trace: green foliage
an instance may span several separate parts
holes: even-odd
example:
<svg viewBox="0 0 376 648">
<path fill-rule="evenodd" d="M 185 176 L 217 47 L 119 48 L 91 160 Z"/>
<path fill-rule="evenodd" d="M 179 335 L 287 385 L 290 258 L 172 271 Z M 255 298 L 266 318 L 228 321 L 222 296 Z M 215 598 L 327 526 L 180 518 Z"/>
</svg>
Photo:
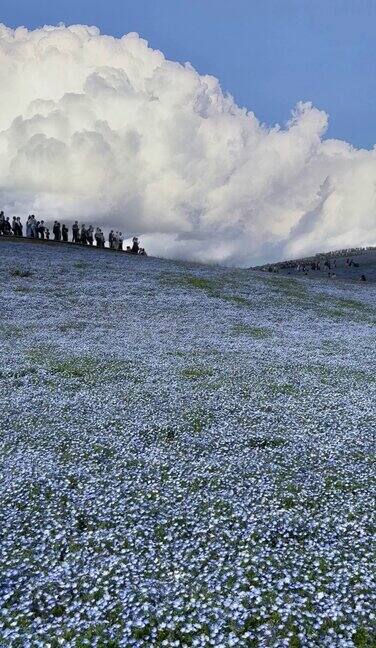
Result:
<svg viewBox="0 0 376 648">
<path fill-rule="evenodd" d="M 10 270 L 10 274 L 12 277 L 29 278 L 33 276 L 33 272 L 29 270 L 23 270 L 19 268 L 15 268 Z"/>
<path fill-rule="evenodd" d="M 369 632 L 365 627 L 359 627 L 353 636 L 353 640 L 355 648 L 376 648 L 376 632 Z"/>
<path fill-rule="evenodd" d="M 158 438 L 159 440 L 172 443 L 176 438 L 177 434 L 177 430 L 171 426 L 165 426 L 167 427 L 162 427 L 157 430 Z"/>
<path fill-rule="evenodd" d="M 51 377 L 48 383 L 53 389 L 54 385 L 53 377 L 77 381 L 85 385 L 94 385 L 116 380 L 117 376 L 123 377 L 124 373 L 135 381 L 141 381 L 140 375 L 134 376 L 131 371 L 131 363 L 127 361 L 121 360 L 93 357 L 88 355 L 84 356 L 66 356 L 61 358 L 53 348 L 48 346 L 31 349 L 27 352 L 27 356 L 35 365 L 48 371 Z"/>
<path fill-rule="evenodd" d="M 297 395 L 297 390 L 292 384 L 288 383 L 269 383 L 267 387 L 267 391 L 274 396 L 285 395 L 289 395 L 293 396 Z"/>
<path fill-rule="evenodd" d="M 78 261 L 73 264 L 75 268 L 80 269 L 85 269 L 91 267 L 89 266 L 91 265 L 84 261 Z"/>
<path fill-rule="evenodd" d="M 189 367 L 182 370 L 182 374 L 183 378 L 185 378 L 189 380 L 198 380 L 202 378 L 209 377 L 213 375 L 213 373 L 210 369 L 206 368 Z"/>
<path fill-rule="evenodd" d="M 246 324 L 240 323 L 235 325 L 233 330 L 237 334 L 243 335 L 247 335 L 256 339 L 263 339 L 271 337 L 273 334 L 271 330 L 267 328 L 263 327 L 257 327 Z"/>
<path fill-rule="evenodd" d="M 64 606 L 60 604 L 56 604 L 51 610 L 51 614 L 55 617 L 60 617 L 64 615 L 66 610 L 65 606 Z"/>
<path fill-rule="evenodd" d="M 58 327 L 58 330 L 63 333 L 68 333 L 71 331 L 75 332 L 76 331 L 83 331 L 86 327 L 86 323 L 81 321 L 68 321 Z"/>
<path fill-rule="evenodd" d="M 196 288 L 204 290 L 210 290 L 214 288 L 215 282 L 212 280 L 205 279 L 197 277 L 185 277 L 182 282 L 183 284 Z"/>
<path fill-rule="evenodd" d="M 286 510 L 289 510 L 295 507 L 296 503 L 295 498 L 291 496 L 289 496 L 285 498 L 284 499 L 282 502 L 283 505 Z"/>
<path fill-rule="evenodd" d="M 15 292 L 22 294 L 26 294 L 30 292 L 31 292 L 31 288 L 27 286 L 16 286 L 14 289 Z"/>
<path fill-rule="evenodd" d="M 22 326 L 15 324 L 11 322 L 0 322 L 0 339 L 6 340 L 11 339 L 20 338 L 26 330 Z M 30 331 L 30 328 L 27 328 L 28 332 Z"/>
<path fill-rule="evenodd" d="M 281 447 L 285 444 L 285 440 L 280 437 L 250 437 L 246 443 L 246 447 L 250 449 L 267 449 Z"/>
<path fill-rule="evenodd" d="M 316 306 L 320 313 L 320 314 L 333 319 L 353 321 L 358 323 L 367 322 L 373 324 L 376 322 L 376 310 L 367 304 L 353 299 L 333 297 L 329 295 L 322 295 L 316 299 Z"/>
<path fill-rule="evenodd" d="M 208 411 L 203 408 L 197 408 L 190 411 L 185 414 L 185 418 L 187 422 L 189 431 L 197 434 L 201 433 L 206 426 L 211 424 L 213 418 L 212 413 Z"/>
<path fill-rule="evenodd" d="M 278 292 L 293 301 L 299 301 L 307 297 L 307 287 L 300 281 L 294 278 L 288 278 L 281 276 L 272 275 L 270 276 L 263 276 L 259 278 L 263 283 L 272 288 L 273 292 Z"/>
<path fill-rule="evenodd" d="M 165 284 L 192 288 L 204 291 L 210 297 L 220 299 L 234 303 L 241 306 L 249 306 L 251 303 L 249 299 L 235 294 L 228 294 L 225 289 L 234 285 L 235 288 L 239 288 L 239 284 L 234 282 L 234 279 L 229 275 L 224 275 L 219 279 L 211 279 L 189 275 L 162 275 L 161 279 Z"/>
</svg>

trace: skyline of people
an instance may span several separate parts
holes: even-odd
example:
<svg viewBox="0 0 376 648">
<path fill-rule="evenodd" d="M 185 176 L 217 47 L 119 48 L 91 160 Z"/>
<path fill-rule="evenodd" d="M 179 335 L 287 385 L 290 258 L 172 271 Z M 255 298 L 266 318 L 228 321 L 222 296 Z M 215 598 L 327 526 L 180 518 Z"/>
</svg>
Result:
<svg viewBox="0 0 376 648">
<path fill-rule="evenodd" d="M 85 246 L 94 246 L 102 249 L 106 247 L 106 238 L 102 229 L 98 226 L 94 229 L 93 225 L 80 224 L 77 220 L 71 226 L 71 239 L 69 242 L 69 227 L 64 223 L 61 224 L 58 220 L 53 221 L 52 230 L 53 239 L 50 238 L 50 229 L 43 219 L 38 221 L 34 214 L 29 214 L 26 223 L 25 234 L 24 236 L 23 224 L 20 217 L 13 217 L 11 222 L 9 217 L 5 215 L 4 211 L 0 211 L 0 236 L 10 236 L 59 242 L 77 244 Z M 124 236 L 121 231 L 111 229 L 108 238 L 108 248 L 118 251 L 123 251 L 136 255 L 141 255 L 146 256 L 146 252 L 144 248 L 140 247 L 138 237 L 134 236 L 132 239 L 132 246 L 128 245 L 124 251 Z"/>
</svg>

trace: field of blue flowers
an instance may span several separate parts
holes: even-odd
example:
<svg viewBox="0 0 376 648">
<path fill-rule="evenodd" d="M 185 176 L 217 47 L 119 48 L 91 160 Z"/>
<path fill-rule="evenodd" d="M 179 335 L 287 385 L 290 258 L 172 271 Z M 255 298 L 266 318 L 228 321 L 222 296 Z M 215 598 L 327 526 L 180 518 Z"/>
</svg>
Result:
<svg viewBox="0 0 376 648">
<path fill-rule="evenodd" d="M 104 648 L 153 646 L 335 648 L 376 646 L 375 519 L 376 286 L 311 280 L 137 257 L 103 251 L 1 242 L 0 247 L 0 329 L 1 351 L 0 382 L 0 646 L 53 648 L 94 646 Z"/>
</svg>

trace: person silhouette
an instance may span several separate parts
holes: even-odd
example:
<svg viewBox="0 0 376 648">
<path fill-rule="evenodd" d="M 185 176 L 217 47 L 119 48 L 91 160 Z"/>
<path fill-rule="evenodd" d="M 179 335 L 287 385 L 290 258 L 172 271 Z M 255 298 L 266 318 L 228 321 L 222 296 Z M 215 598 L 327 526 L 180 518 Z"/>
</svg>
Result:
<svg viewBox="0 0 376 648">
<path fill-rule="evenodd" d="M 137 255 L 139 251 L 139 242 L 137 237 L 133 237 L 132 254 L 133 254 Z"/>
</svg>

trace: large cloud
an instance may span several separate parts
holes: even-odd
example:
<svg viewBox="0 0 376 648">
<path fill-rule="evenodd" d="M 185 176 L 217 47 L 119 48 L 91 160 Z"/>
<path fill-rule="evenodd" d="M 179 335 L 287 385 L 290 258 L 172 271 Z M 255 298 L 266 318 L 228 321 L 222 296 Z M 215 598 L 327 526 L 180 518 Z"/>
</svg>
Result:
<svg viewBox="0 0 376 648">
<path fill-rule="evenodd" d="M 308 104 L 298 104 L 285 128 L 266 128 L 252 113 L 238 107 L 230 96 L 224 95 L 215 77 L 199 75 L 188 63 L 184 66 L 166 60 L 162 53 L 153 50 L 134 32 L 119 39 L 101 35 L 97 28 L 82 26 L 48 27 L 30 32 L 24 28 L 13 30 L 0 26 L 0 203 L 11 216 L 34 212 L 43 219 L 80 220 L 122 229 L 126 235 L 141 234 L 152 252 L 178 257 L 244 264 L 280 257 L 289 257 L 342 246 L 376 244 L 376 151 L 356 150 L 346 142 L 323 139 L 327 126 L 327 115 Z"/>
</svg>

